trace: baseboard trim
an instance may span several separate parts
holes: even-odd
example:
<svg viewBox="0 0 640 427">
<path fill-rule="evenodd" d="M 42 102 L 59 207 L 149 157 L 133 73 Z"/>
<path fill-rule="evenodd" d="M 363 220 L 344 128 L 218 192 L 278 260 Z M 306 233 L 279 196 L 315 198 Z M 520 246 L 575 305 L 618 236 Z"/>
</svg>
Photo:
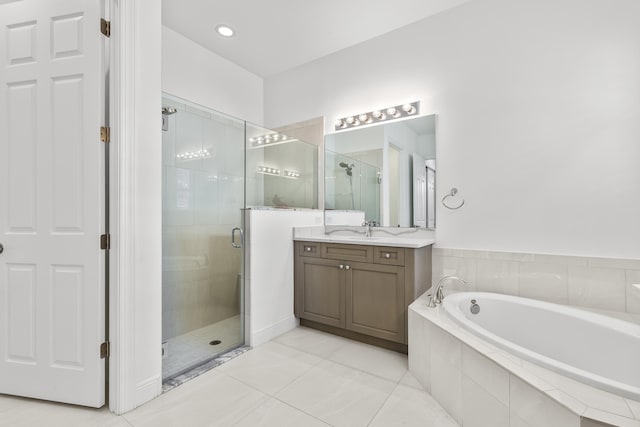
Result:
<svg viewBox="0 0 640 427">
<path fill-rule="evenodd" d="M 254 348 L 269 341 L 282 334 L 294 329 L 299 325 L 299 321 L 295 316 L 291 316 L 267 327 L 257 331 L 252 332 L 249 337 L 248 342 L 249 345 Z"/>
<path fill-rule="evenodd" d="M 161 376 L 154 376 L 152 377 L 140 382 L 136 385 L 135 394 L 135 408 L 153 399 L 161 394 L 162 388 L 162 380 Z"/>
</svg>

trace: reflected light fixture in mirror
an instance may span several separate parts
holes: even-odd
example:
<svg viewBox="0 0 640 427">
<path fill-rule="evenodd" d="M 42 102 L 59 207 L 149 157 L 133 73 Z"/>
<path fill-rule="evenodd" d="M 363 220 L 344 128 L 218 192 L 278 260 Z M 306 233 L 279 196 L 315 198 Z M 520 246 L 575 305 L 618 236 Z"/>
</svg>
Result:
<svg viewBox="0 0 640 427">
<path fill-rule="evenodd" d="M 362 125 L 386 121 L 416 115 L 419 113 L 420 101 L 415 101 L 415 102 L 389 107 L 379 110 L 375 110 L 370 112 L 349 116 L 336 120 L 334 126 L 335 130 L 341 130 Z"/>
</svg>

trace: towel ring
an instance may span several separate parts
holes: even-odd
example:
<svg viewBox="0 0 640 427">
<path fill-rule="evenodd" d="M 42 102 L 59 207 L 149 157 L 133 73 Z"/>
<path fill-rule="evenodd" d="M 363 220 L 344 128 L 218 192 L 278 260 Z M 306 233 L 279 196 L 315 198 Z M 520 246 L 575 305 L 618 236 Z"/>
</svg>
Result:
<svg viewBox="0 0 640 427">
<path fill-rule="evenodd" d="M 459 209 L 465 204 L 465 200 L 463 198 L 461 203 L 457 206 L 453 207 L 448 205 L 445 201 L 446 199 L 450 197 L 454 197 L 457 193 L 459 191 L 455 187 L 451 189 L 449 193 L 444 196 L 441 201 L 443 205 L 447 208 L 451 210 L 455 210 Z"/>
</svg>

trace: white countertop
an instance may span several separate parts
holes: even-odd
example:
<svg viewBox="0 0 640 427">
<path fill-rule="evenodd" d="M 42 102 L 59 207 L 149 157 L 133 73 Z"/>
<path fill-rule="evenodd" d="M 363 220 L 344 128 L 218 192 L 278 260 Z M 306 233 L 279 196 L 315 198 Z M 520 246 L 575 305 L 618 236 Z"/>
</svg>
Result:
<svg viewBox="0 0 640 427">
<path fill-rule="evenodd" d="M 295 227 L 293 239 L 299 241 L 322 242 L 361 245 L 415 248 L 420 248 L 435 244 L 434 231 L 418 229 L 404 229 L 373 227 L 371 230 L 372 237 L 364 237 L 364 227 L 334 227 L 330 230 L 326 230 L 331 234 L 326 234 L 324 227 Z"/>
</svg>

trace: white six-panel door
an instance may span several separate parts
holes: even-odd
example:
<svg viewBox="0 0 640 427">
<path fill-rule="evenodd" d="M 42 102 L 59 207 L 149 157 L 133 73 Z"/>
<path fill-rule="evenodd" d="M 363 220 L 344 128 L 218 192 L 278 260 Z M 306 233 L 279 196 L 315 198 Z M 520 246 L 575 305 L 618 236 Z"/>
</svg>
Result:
<svg viewBox="0 0 640 427">
<path fill-rule="evenodd" d="M 105 360 L 100 358 L 100 345 L 104 339 L 105 305 L 105 256 L 99 245 L 99 236 L 104 232 L 105 190 L 104 148 L 99 137 L 104 101 L 103 60 L 103 41 L 100 32 L 100 0 L 0 0 L 0 243 L 4 247 L 0 257 L 0 393 L 99 407 L 104 404 Z"/>
</svg>

